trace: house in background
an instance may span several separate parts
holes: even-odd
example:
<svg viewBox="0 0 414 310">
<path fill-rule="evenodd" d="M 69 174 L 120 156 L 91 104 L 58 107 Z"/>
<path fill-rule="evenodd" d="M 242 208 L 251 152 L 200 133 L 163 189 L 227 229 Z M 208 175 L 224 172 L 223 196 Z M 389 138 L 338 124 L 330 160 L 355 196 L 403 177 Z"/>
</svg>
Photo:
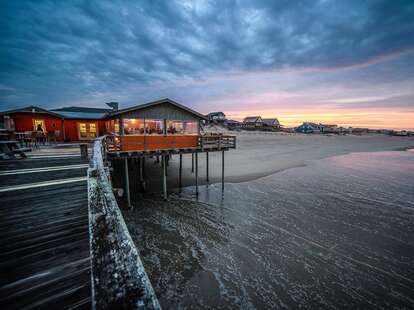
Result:
<svg viewBox="0 0 414 310">
<path fill-rule="evenodd" d="M 304 133 L 320 133 L 320 128 L 318 124 L 317 123 L 309 122 L 304 122 L 303 124 L 295 128 L 296 133 L 297 132 Z"/>
<path fill-rule="evenodd" d="M 208 121 L 210 123 L 223 123 L 226 119 L 226 117 L 224 113 L 222 112 L 212 112 L 207 115 Z"/>
<path fill-rule="evenodd" d="M 256 129 L 262 126 L 263 122 L 262 123 L 262 118 L 259 116 L 248 116 L 243 120 L 242 127 L 246 129 Z"/>
<path fill-rule="evenodd" d="M 227 120 L 226 119 L 225 124 L 229 130 L 235 130 L 240 129 L 240 128 L 242 124 L 241 122 L 234 120 Z"/>
<path fill-rule="evenodd" d="M 274 130 L 279 130 L 281 126 L 277 118 L 270 118 L 266 119 L 262 119 L 262 124 L 264 128 Z"/>
</svg>

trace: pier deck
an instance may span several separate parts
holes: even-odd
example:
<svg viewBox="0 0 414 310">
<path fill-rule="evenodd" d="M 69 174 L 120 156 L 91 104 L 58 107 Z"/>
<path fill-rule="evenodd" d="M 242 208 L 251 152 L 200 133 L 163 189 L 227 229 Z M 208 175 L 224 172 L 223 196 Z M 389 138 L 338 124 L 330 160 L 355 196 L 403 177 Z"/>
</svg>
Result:
<svg viewBox="0 0 414 310">
<path fill-rule="evenodd" d="M 44 158 L 0 162 L 0 309 L 91 309 L 90 266 L 87 189 L 86 174 L 87 162 L 76 156 L 68 157 Z"/>
</svg>

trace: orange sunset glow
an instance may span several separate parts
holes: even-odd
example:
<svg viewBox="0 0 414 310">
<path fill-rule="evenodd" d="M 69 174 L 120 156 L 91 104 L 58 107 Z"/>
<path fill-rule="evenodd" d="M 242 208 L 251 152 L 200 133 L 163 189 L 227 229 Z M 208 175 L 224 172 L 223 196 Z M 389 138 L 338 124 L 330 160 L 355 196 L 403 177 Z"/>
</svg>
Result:
<svg viewBox="0 0 414 310">
<path fill-rule="evenodd" d="M 243 113 L 228 113 L 227 116 L 232 119 L 242 121 L 245 117 L 253 115 L 259 115 L 265 118 L 272 118 L 277 116 L 281 124 L 285 127 L 294 127 L 299 125 L 306 121 L 318 123 L 331 124 L 337 124 L 338 126 L 349 127 L 360 127 L 378 129 L 389 129 L 414 130 L 414 112 L 382 111 L 342 111 L 326 113 L 314 110 L 297 112 L 298 111 L 279 111 L 257 110 L 250 111 L 243 111 Z"/>
</svg>

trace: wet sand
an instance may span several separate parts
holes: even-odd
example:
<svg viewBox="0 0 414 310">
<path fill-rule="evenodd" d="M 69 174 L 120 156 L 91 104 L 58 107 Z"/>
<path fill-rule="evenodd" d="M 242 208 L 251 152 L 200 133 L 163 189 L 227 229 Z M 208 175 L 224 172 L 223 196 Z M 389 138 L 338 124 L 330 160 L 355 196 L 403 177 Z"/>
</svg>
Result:
<svg viewBox="0 0 414 310">
<path fill-rule="evenodd" d="M 409 309 L 414 303 L 414 244 L 412 238 L 414 231 L 414 189 L 412 181 L 414 173 L 414 152 L 354 153 L 310 162 L 306 166 L 286 170 L 254 181 L 227 184 L 223 193 L 219 185 L 201 186 L 198 198 L 194 195 L 194 187 L 184 188 L 181 195 L 171 194 L 168 201 L 163 201 L 159 194 L 148 195 L 138 200 L 133 211 L 124 211 L 124 216 L 132 237 L 140 251 L 141 258 L 162 306 L 171 309 Z"/>
</svg>

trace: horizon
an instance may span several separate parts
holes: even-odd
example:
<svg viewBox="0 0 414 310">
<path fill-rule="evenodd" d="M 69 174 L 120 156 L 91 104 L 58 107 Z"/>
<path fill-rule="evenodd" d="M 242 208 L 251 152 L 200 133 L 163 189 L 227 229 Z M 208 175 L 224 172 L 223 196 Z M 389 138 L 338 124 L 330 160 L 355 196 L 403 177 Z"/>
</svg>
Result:
<svg viewBox="0 0 414 310">
<path fill-rule="evenodd" d="M 0 109 L 6 110 L 32 105 L 48 109 L 71 105 L 75 106 L 102 107 L 106 102 L 117 101 L 124 107 L 167 97 L 206 114 L 212 111 L 223 111 L 229 119 L 241 120 L 248 115 L 259 115 L 265 118 L 277 118 L 286 127 L 297 126 L 303 122 L 330 123 L 345 127 L 363 127 L 414 131 L 414 1 L 344 1 L 340 2 L 316 1 L 305 6 L 299 2 L 247 1 L 233 2 L 209 2 L 173 1 L 166 3 L 62 3 L 25 1 L 0 3 Z"/>
</svg>

